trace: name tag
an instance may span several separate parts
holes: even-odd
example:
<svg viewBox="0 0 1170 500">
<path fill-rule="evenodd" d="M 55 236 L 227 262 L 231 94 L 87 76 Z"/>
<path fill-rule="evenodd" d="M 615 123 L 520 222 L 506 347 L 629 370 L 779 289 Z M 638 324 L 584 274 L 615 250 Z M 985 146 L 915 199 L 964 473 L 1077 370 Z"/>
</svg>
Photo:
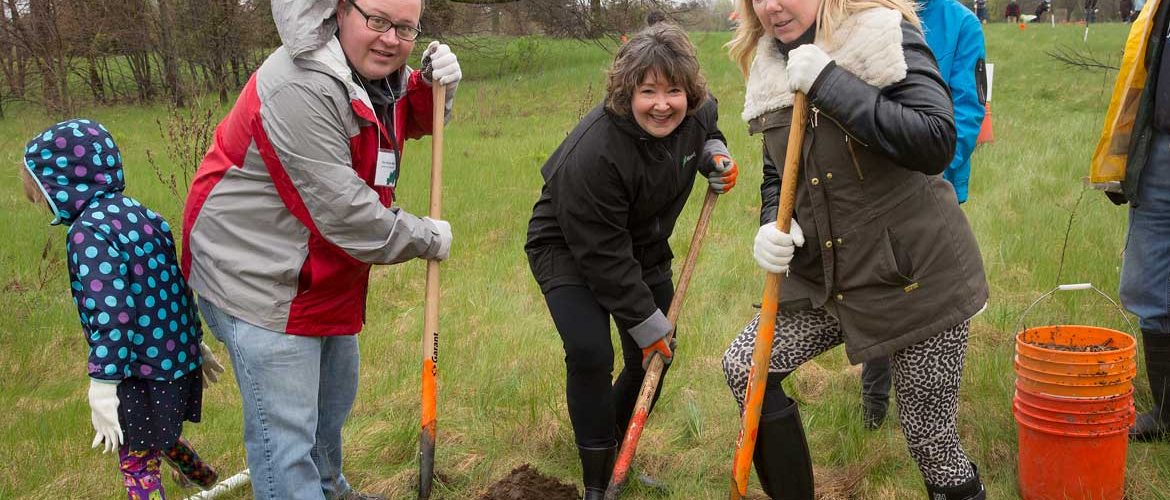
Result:
<svg viewBox="0 0 1170 500">
<path fill-rule="evenodd" d="M 397 159 L 394 151 L 389 149 L 379 149 L 376 166 L 376 169 L 374 182 L 376 186 L 395 188 L 398 177 Z"/>
</svg>

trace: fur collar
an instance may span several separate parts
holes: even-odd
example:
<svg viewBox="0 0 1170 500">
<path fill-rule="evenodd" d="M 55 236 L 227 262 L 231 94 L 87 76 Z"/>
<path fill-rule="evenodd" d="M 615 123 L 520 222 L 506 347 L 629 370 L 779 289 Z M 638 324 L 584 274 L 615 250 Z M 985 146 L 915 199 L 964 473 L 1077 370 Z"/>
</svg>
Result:
<svg viewBox="0 0 1170 500">
<path fill-rule="evenodd" d="M 870 84 L 880 88 L 905 79 L 907 68 L 902 46 L 901 15 L 895 10 L 883 8 L 873 8 L 857 13 L 844 20 L 838 28 L 834 40 L 822 40 L 816 43 L 830 55 L 836 64 Z M 760 40 L 749 73 L 742 119 L 749 121 L 767 112 L 790 106 L 793 101 L 793 94 L 788 88 L 785 57 L 781 55 L 774 37 L 765 34 Z"/>
</svg>

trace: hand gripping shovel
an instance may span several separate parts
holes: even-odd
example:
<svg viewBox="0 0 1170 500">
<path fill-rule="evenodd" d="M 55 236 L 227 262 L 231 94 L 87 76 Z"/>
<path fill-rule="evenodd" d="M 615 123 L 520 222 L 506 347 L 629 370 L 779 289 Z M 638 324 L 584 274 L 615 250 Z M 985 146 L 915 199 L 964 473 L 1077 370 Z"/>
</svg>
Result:
<svg viewBox="0 0 1170 500">
<path fill-rule="evenodd" d="M 424 315 L 424 332 L 422 344 L 421 417 L 418 499 L 429 499 L 432 485 L 436 439 L 437 407 L 437 379 L 439 308 L 439 261 L 430 259 L 427 263 Z M 445 116 L 446 86 L 436 82 L 433 86 L 433 105 L 432 158 L 429 217 L 435 220 L 441 219 L 441 198 L 443 135 Z"/>
<path fill-rule="evenodd" d="M 605 494 L 605 499 L 610 500 L 616 499 L 627 478 L 640 436 L 644 427 L 665 366 L 663 358 L 655 352 L 651 359 L 643 381 L 633 414 L 630 421 Z M 679 280 L 668 311 L 667 319 L 674 326 L 677 322 L 702 241 L 707 231 L 709 220 L 719 195 L 709 189 L 704 200 L 688 252 L 681 271 Z"/>
<path fill-rule="evenodd" d="M 757 433 L 775 330 L 781 288 L 782 274 L 767 273 L 761 306 L 760 319 L 754 346 L 740 431 L 734 456 L 730 499 L 739 500 L 745 498 Z M 780 199 L 776 223 L 783 232 L 789 232 L 796 198 L 797 172 L 802 149 L 807 108 L 807 96 L 798 91 L 794 97 L 790 130 L 783 169 Z"/>
</svg>

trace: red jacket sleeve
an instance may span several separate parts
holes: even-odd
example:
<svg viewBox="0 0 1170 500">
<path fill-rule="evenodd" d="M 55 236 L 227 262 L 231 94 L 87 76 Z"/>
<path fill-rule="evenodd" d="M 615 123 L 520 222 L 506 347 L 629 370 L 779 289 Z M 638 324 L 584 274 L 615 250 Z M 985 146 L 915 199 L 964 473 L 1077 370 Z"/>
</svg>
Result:
<svg viewBox="0 0 1170 500">
<path fill-rule="evenodd" d="M 395 111 L 395 132 L 401 150 L 402 142 L 408 139 L 416 139 L 432 133 L 433 127 L 433 108 L 432 87 L 423 81 L 421 71 L 412 71 L 408 79 L 406 97 L 397 104 Z"/>
</svg>

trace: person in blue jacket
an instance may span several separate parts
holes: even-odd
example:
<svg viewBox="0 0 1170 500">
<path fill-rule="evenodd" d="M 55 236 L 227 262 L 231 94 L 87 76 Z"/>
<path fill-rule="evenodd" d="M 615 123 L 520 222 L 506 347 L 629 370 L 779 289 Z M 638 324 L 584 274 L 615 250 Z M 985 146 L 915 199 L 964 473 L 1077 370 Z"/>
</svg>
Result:
<svg viewBox="0 0 1170 500">
<path fill-rule="evenodd" d="M 199 422 L 203 387 L 224 370 L 202 340 L 201 324 L 195 302 L 178 267 L 173 236 L 166 219 L 123 193 L 125 187 L 120 150 L 104 126 L 92 120 L 74 119 L 53 125 L 29 140 L 24 151 L 24 168 L 20 168 L 24 192 L 29 201 L 47 208 L 54 217 L 49 224 L 67 226 L 66 257 L 72 294 L 89 347 L 87 369 L 90 380 L 88 393 L 92 423 L 96 434 L 91 446 L 118 451 L 123 481 L 129 500 L 164 498 L 159 461 L 166 460 L 182 474 L 181 482 L 191 481 L 204 489 L 215 484 L 217 473 L 199 457 L 181 435 L 183 421 Z"/>
<path fill-rule="evenodd" d="M 937 61 L 940 72 L 951 92 L 957 137 L 954 157 L 942 175 L 952 185 L 960 205 L 967 200 L 971 165 L 970 159 L 975 147 L 985 112 L 986 93 L 985 44 L 980 21 L 970 10 L 956 0 L 921 0 L 919 13 L 926 41 Z M 879 428 L 887 415 L 891 382 L 889 357 L 882 357 L 864 363 L 861 375 L 863 423 L 869 429 Z"/>
</svg>

